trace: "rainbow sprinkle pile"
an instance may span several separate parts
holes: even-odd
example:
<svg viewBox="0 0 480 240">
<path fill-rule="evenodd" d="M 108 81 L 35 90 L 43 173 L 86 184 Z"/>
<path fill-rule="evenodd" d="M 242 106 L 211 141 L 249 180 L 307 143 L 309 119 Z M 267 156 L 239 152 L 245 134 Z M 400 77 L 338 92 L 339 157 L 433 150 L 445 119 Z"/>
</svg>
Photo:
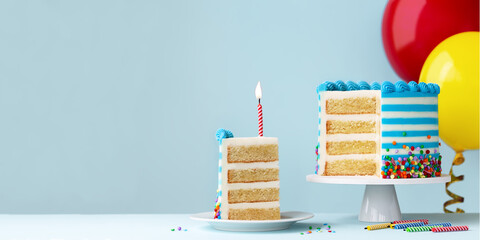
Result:
<svg viewBox="0 0 480 240">
<path fill-rule="evenodd" d="M 416 147 L 403 145 L 403 149 L 407 150 L 409 157 L 400 157 L 396 158 L 388 155 L 383 156 L 381 174 L 384 179 L 388 178 L 392 179 L 397 178 L 414 178 L 437 177 L 441 176 L 441 160 L 442 156 L 440 154 L 437 159 L 436 157 L 430 154 L 430 150 L 425 150 L 423 145 Z M 392 144 L 396 145 L 395 140 Z"/>
</svg>

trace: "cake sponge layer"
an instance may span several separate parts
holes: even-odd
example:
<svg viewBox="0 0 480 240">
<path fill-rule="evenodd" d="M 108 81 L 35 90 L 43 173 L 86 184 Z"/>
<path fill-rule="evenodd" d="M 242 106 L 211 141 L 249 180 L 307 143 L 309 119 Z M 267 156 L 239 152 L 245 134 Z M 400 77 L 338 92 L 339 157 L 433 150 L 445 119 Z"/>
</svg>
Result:
<svg viewBox="0 0 480 240">
<path fill-rule="evenodd" d="M 329 161 L 325 163 L 325 171 L 323 175 L 333 176 L 340 175 L 376 175 L 377 165 L 375 160 L 352 160 L 346 159 L 344 160 Z"/>
<path fill-rule="evenodd" d="M 245 169 L 241 170 L 237 169 L 228 170 L 228 183 L 245 183 L 258 182 L 279 181 L 279 168 L 255 168 L 253 169 Z"/>
<path fill-rule="evenodd" d="M 263 188 L 259 189 L 246 189 L 228 190 L 228 204 L 237 203 L 243 203 L 264 202 L 268 202 L 279 201 L 279 188 Z"/>
<path fill-rule="evenodd" d="M 267 162 L 278 161 L 278 144 L 265 144 L 263 145 L 249 145 L 245 146 L 237 145 L 232 145 L 227 147 L 227 163 L 240 163 L 263 162 Z"/>
<path fill-rule="evenodd" d="M 327 142 L 326 144 L 326 148 L 327 154 L 331 155 L 335 155 L 358 154 L 375 154 L 376 152 L 376 142 L 374 141 L 340 141 L 336 142 Z"/>
<path fill-rule="evenodd" d="M 329 114 L 372 114 L 376 113 L 377 107 L 376 97 L 352 97 L 350 98 L 334 99 L 330 99 L 326 100 L 326 113 Z"/>
<path fill-rule="evenodd" d="M 231 220 L 279 220 L 280 218 L 280 208 L 276 207 L 277 208 L 257 208 L 235 209 L 230 209 L 228 215 L 228 219 Z"/>
<path fill-rule="evenodd" d="M 329 120 L 326 122 L 326 126 L 327 134 L 343 134 L 366 133 L 375 133 L 376 131 L 376 126 L 375 121 L 351 121 L 333 120 Z"/>
</svg>

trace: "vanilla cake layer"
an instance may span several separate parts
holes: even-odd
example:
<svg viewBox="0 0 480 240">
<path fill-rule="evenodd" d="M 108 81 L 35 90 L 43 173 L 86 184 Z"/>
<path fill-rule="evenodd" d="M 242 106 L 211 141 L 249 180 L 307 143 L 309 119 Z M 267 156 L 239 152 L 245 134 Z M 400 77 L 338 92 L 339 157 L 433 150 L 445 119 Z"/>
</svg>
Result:
<svg viewBox="0 0 480 240">
<path fill-rule="evenodd" d="M 251 169 L 236 169 L 228 170 L 228 183 L 245 183 L 258 182 L 279 181 L 279 168 L 253 168 Z"/>
<path fill-rule="evenodd" d="M 228 193 L 228 203 L 245 203 L 266 202 L 270 202 L 279 201 L 279 188 L 263 188 L 261 189 L 257 188 L 252 189 L 244 189 L 230 190 Z"/>
<path fill-rule="evenodd" d="M 324 175 L 335 176 L 344 175 L 348 176 L 363 175 L 377 175 L 377 161 L 374 159 L 366 159 L 358 160 L 360 159 L 355 160 L 351 159 L 341 159 L 343 160 L 331 161 L 326 161 Z"/>
<path fill-rule="evenodd" d="M 230 209 L 228 217 L 229 220 L 279 220 L 280 218 L 280 209 L 281 208 L 278 207 L 274 208 L 258 208 L 236 209 Z"/>
<path fill-rule="evenodd" d="M 358 154 L 374 154 L 378 151 L 376 151 L 377 147 L 377 142 L 373 141 L 341 141 L 333 142 L 327 141 L 326 144 L 326 153 L 329 155 L 335 155 Z"/>
<path fill-rule="evenodd" d="M 375 133 L 376 131 L 377 125 L 376 127 L 376 122 L 371 120 L 344 121 L 340 120 L 327 120 L 326 123 L 326 128 L 327 134 L 341 134 L 364 133 Z"/>
<path fill-rule="evenodd" d="M 260 145 L 232 145 L 228 146 L 228 163 L 238 163 L 245 162 L 243 163 L 258 162 L 265 162 L 278 161 L 278 145 L 274 144 L 264 144 Z"/>
<path fill-rule="evenodd" d="M 326 99 L 326 113 L 329 114 L 371 114 L 376 113 L 377 105 L 377 97 L 355 97 L 351 96 L 353 97 L 348 97 L 340 99 Z"/>
<path fill-rule="evenodd" d="M 255 137 L 251 138 L 226 138 L 222 140 L 220 148 L 221 154 L 221 184 L 219 188 L 221 192 L 221 202 L 220 211 L 221 219 L 242 220 L 274 220 L 280 218 L 279 199 L 279 177 L 278 154 L 278 142 L 277 138 L 262 137 Z"/>
</svg>

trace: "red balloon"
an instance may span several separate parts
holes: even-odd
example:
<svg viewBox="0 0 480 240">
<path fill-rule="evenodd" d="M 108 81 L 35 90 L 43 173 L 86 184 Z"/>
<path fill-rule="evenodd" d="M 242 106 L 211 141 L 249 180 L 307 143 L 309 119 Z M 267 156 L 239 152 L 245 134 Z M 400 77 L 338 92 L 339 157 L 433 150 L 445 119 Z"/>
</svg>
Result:
<svg viewBox="0 0 480 240">
<path fill-rule="evenodd" d="M 468 31 L 479 31 L 479 0 L 390 0 L 387 5 L 384 13 L 382 25 L 382 36 L 384 48 L 388 59 L 396 73 L 404 80 L 408 82 L 413 81 L 418 82 L 422 67 L 426 59 L 432 50 L 441 42 L 447 38 L 458 33 Z"/>
</svg>

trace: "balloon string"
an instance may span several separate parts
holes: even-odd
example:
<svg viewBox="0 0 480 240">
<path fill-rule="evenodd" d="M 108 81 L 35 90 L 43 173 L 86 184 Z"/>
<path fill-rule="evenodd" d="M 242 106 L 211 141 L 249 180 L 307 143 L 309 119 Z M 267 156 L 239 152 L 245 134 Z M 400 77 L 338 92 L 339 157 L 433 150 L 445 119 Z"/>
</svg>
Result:
<svg viewBox="0 0 480 240">
<path fill-rule="evenodd" d="M 447 195 L 451 197 L 452 199 L 445 202 L 444 205 L 444 212 L 447 213 L 452 213 L 454 212 L 446 208 L 448 206 L 453 204 L 462 203 L 464 202 L 464 197 L 455 194 L 448 190 L 448 187 L 452 184 L 456 182 L 463 181 L 464 179 L 464 175 L 456 176 L 453 173 L 453 167 L 456 166 L 461 165 L 465 160 L 463 156 L 462 152 L 457 152 L 454 159 L 452 163 L 452 166 L 449 173 L 451 177 L 451 181 L 446 183 L 446 187 L 445 188 Z M 463 209 L 457 208 L 456 209 L 456 213 L 462 213 L 466 212 Z"/>
</svg>

